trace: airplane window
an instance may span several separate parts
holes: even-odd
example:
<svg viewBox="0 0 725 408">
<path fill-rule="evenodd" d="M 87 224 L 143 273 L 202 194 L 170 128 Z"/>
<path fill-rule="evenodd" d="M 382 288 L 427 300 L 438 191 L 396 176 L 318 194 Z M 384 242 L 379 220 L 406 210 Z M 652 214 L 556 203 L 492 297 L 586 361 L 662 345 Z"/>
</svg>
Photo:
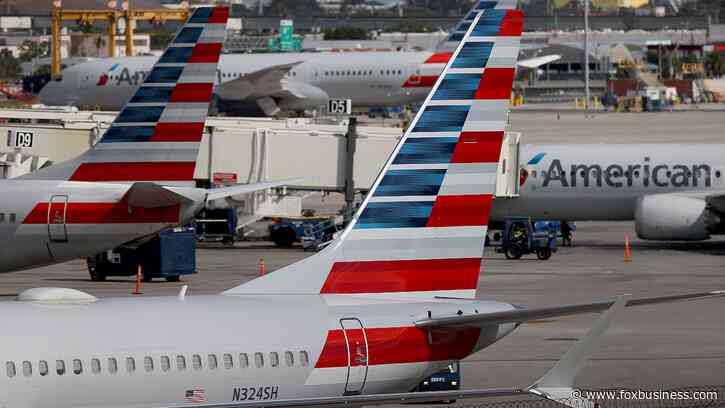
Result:
<svg viewBox="0 0 725 408">
<path fill-rule="evenodd" d="M 43 360 L 40 360 L 39 363 L 39 374 L 42 376 L 46 376 L 48 373 L 48 365 L 47 361 Z"/>
<path fill-rule="evenodd" d="M 145 357 L 144 358 L 144 367 L 146 372 L 150 372 L 153 371 L 154 367 L 153 361 L 152 357 L 147 356 Z"/>
<path fill-rule="evenodd" d="M 91 369 L 94 374 L 96 374 L 100 373 L 101 369 L 101 364 L 99 359 L 95 358 L 91 359 Z"/>
<path fill-rule="evenodd" d="M 10 213 L 9 218 L 9 222 L 11 223 L 15 223 L 16 221 L 16 213 Z"/>
<path fill-rule="evenodd" d="M 73 372 L 77 375 L 81 374 L 82 372 L 82 363 L 80 359 L 74 359 L 73 362 Z"/>
<path fill-rule="evenodd" d="M 16 370 L 14 362 L 9 362 L 6 362 L 6 372 L 7 376 L 11 378 L 15 376 L 16 374 Z"/>
<path fill-rule="evenodd" d="M 0 223 L 4 223 L 5 221 L 5 215 L 4 213 L 0 213 Z"/>
<path fill-rule="evenodd" d="M 117 372 L 118 366 L 116 358 L 108 358 L 108 362 L 107 360 L 108 366 L 108 371 L 113 374 Z"/>
<path fill-rule="evenodd" d="M 64 375 L 65 373 L 65 364 L 63 360 L 57 360 L 56 363 L 56 371 L 58 375 Z"/>
<path fill-rule="evenodd" d="M 161 369 L 165 372 L 169 370 L 170 368 L 170 360 L 168 356 L 161 356 L 160 361 L 161 359 Z"/>
<path fill-rule="evenodd" d="M 720 178 L 721 177 L 721 173 L 719 170 L 715 172 L 715 174 L 716 178 Z"/>
<path fill-rule="evenodd" d="M 261 368 L 264 364 L 263 354 L 260 352 L 256 352 L 255 355 L 255 365 L 257 368 Z"/>
<path fill-rule="evenodd" d="M 208 368 L 212 370 L 216 369 L 218 365 L 217 359 L 216 355 L 212 354 L 209 354 L 208 357 Z"/>
<path fill-rule="evenodd" d="M 245 353 L 240 353 L 239 357 L 240 365 L 241 368 L 247 368 L 249 364 L 249 360 L 247 354 Z"/>
<path fill-rule="evenodd" d="M 186 364 L 185 357 L 181 355 L 177 355 L 176 359 L 177 365 L 177 369 L 180 371 L 182 371 L 186 369 Z"/>
<path fill-rule="evenodd" d="M 23 375 L 27 377 L 31 375 L 32 373 L 32 366 L 30 362 L 28 361 L 23 361 L 22 365 L 23 367 Z"/>
<path fill-rule="evenodd" d="M 233 366 L 233 359 L 231 354 L 225 353 L 223 356 L 223 360 L 225 368 L 227 369 L 231 369 Z"/>
<path fill-rule="evenodd" d="M 276 352 L 271 352 L 270 355 L 270 363 L 272 367 L 278 367 L 279 365 L 279 354 Z"/>
<path fill-rule="evenodd" d="M 133 357 L 127 357 L 126 360 L 126 369 L 128 373 L 134 372 L 136 367 L 135 365 L 135 361 Z"/>
<path fill-rule="evenodd" d="M 195 371 L 196 370 L 200 370 L 202 367 L 202 363 L 200 355 L 196 354 L 192 355 L 192 365 Z"/>
<path fill-rule="evenodd" d="M 292 367 L 294 363 L 294 359 L 293 354 L 291 351 L 286 351 L 284 354 L 285 358 L 285 362 L 287 367 Z"/>
<path fill-rule="evenodd" d="M 304 367 L 305 366 L 307 366 L 309 362 L 309 357 L 307 352 L 305 351 L 300 351 L 299 355 L 300 359 L 300 365 Z"/>
</svg>

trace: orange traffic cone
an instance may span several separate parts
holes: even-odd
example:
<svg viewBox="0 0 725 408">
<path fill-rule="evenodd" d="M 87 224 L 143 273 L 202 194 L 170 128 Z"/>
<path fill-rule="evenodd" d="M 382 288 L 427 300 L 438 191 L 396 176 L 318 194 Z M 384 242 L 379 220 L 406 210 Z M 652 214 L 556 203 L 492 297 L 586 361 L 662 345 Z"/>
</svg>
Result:
<svg viewBox="0 0 725 408">
<path fill-rule="evenodd" d="M 142 270 L 142 266 L 138 265 L 136 276 L 135 284 L 135 288 L 132 294 L 136 295 L 140 295 L 143 293 L 139 290 L 141 290 Z"/>
<path fill-rule="evenodd" d="M 632 256 L 631 249 L 630 240 L 628 235 L 625 235 L 625 239 L 624 258 L 624 262 L 632 262 Z"/>
<path fill-rule="evenodd" d="M 259 261 L 259 272 L 260 276 L 265 275 L 265 265 L 264 258 L 260 258 Z"/>
</svg>

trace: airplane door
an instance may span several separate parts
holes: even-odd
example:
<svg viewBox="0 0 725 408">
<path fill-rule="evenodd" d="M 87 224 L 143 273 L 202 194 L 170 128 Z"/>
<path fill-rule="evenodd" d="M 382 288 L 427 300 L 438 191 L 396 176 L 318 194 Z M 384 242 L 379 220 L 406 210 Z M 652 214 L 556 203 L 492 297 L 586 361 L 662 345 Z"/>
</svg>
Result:
<svg viewBox="0 0 725 408">
<path fill-rule="evenodd" d="M 346 342 L 348 354 L 348 369 L 347 380 L 345 390 L 345 395 L 355 395 L 361 393 L 366 380 L 368 365 L 368 353 L 367 340 L 364 328 L 360 320 L 355 318 L 348 318 L 340 320 Z"/>
<path fill-rule="evenodd" d="M 68 196 L 66 195 L 53 195 L 50 200 L 48 214 L 48 228 L 49 240 L 52 242 L 68 242 L 66 224 L 66 219 Z"/>
</svg>

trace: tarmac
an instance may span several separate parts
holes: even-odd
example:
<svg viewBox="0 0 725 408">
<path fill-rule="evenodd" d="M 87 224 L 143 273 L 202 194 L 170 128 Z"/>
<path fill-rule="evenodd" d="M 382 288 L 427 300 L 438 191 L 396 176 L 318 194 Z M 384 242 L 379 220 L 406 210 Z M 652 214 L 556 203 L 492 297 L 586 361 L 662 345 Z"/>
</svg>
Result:
<svg viewBox="0 0 725 408">
<path fill-rule="evenodd" d="M 624 294 L 646 297 L 725 289 L 725 239 L 696 243 L 666 243 L 632 240 L 633 262 L 623 262 L 624 236 L 635 237 L 633 223 L 579 222 L 573 247 L 562 248 L 547 262 L 530 257 L 511 262 L 487 247 L 479 282 L 478 297 L 531 306 L 541 306 L 596 301 Z M 577 385 L 583 388 L 640 387 L 650 389 L 725 384 L 725 297 L 704 300 L 625 309 L 613 322 L 578 379 Z M 78 260 L 58 265 L 0 275 L 0 299 L 11 299 L 24 289 L 42 286 L 59 286 L 76 288 L 100 297 L 175 295 L 183 284 L 189 285 L 189 296 L 216 293 L 259 276 L 259 260 L 263 259 L 267 273 L 310 255 L 299 247 L 281 249 L 268 242 L 239 242 L 232 248 L 203 243 L 197 250 L 198 273 L 175 283 L 161 281 L 143 284 L 142 295 L 133 295 L 133 278 L 110 279 L 105 282 L 91 282 L 84 261 Z M 532 112 L 516 111 L 511 116 L 512 130 L 523 130 L 530 142 L 694 142 L 711 143 L 724 141 L 722 113 L 705 112 L 634 114 L 595 114 L 592 118 L 579 113 Z M 528 386 L 545 373 L 592 325 L 598 315 L 582 315 L 524 324 L 505 339 L 462 361 L 462 388 Z"/>
</svg>

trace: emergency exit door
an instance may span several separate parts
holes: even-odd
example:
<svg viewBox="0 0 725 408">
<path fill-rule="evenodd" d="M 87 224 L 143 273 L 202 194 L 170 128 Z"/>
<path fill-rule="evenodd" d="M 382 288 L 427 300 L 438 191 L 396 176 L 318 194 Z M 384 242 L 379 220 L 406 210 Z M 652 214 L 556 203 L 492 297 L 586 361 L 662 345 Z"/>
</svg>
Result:
<svg viewBox="0 0 725 408">
<path fill-rule="evenodd" d="M 52 242 L 67 242 L 68 240 L 66 225 L 66 221 L 68 200 L 68 196 L 64 195 L 53 195 L 50 200 L 48 210 L 48 221 L 47 219 L 49 239 Z"/>
<path fill-rule="evenodd" d="M 353 318 L 340 319 L 347 347 L 348 359 L 348 367 L 347 380 L 345 390 L 345 395 L 351 395 L 360 394 L 365 384 L 368 366 L 368 349 L 367 340 L 364 328 L 360 320 Z"/>
</svg>

